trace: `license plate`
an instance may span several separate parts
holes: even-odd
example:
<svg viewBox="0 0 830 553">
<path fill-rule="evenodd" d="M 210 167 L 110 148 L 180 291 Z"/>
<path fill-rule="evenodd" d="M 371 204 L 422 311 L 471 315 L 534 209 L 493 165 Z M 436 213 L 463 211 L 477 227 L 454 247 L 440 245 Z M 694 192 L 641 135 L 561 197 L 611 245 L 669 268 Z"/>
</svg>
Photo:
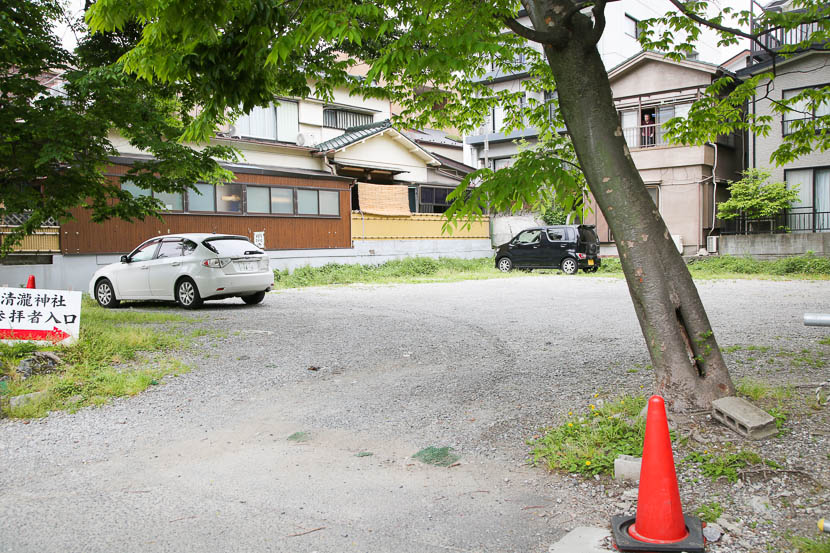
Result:
<svg viewBox="0 0 830 553">
<path fill-rule="evenodd" d="M 237 268 L 239 272 L 252 272 L 256 271 L 258 263 L 254 262 L 237 262 Z"/>
<path fill-rule="evenodd" d="M 588 261 L 588 265 L 591 266 L 595 265 L 594 264 L 594 260 L 590 259 Z"/>
</svg>

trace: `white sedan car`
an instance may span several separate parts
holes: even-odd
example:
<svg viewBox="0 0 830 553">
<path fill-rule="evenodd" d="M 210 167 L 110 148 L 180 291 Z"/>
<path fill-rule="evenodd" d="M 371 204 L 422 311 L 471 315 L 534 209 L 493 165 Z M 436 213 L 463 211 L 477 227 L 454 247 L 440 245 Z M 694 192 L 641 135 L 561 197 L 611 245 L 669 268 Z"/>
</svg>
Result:
<svg viewBox="0 0 830 553">
<path fill-rule="evenodd" d="M 129 254 L 121 257 L 120 262 L 108 265 L 96 271 L 90 282 L 89 291 L 101 306 L 109 308 L 117 306 L 121 300 L 174 300 L 187 309 L 197 308 L 206 300 L 240 297 L 246 304 L 253 305 L 261 302 L 275 282 L 267 254 L 243 236 L 189 233 L 154 237 L 144 242 Z"/>
</svg>

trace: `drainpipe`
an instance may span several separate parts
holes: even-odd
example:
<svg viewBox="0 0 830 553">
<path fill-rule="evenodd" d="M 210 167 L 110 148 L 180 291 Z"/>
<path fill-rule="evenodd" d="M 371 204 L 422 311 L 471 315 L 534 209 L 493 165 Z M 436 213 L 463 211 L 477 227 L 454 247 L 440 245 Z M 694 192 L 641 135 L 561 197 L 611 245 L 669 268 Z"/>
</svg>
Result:
<svg viewBox="0 0 830 553">
<path fill-rule="evenodd" d="M 714 149 L 714 159 L 712 173 L 713 190 L 712 207 L 713 208 L 712 223 L 710 230 L 707 236 L 711 236 L 714 230 L 716 217 L 716 197 L 717 187 L 716 172 L 718 159 L 718 155 L 717 144 L 710 142 Z"/>
</svg>

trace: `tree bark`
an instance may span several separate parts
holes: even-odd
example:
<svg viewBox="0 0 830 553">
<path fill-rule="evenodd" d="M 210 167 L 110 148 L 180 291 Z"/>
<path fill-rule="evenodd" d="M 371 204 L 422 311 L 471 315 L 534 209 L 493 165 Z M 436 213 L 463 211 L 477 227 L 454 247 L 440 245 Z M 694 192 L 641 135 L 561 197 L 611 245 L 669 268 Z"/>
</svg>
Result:
<svg viewBox="0 0 830 553">
<path fill-rule="evenodd" d="M 663 396 L 673 411 L 709 409 L 714 399 L 733 394 L 735 390 L 693 280 L 635 166 L 623 135 L 619 117 L 614 106 L 609 79 L 597 49 L 592 19 L 575 10 L 572 0 L 523 0 L 535 30 L 555 35 L 556 39 L 542 45 L 553 74 L 562 114 L 589 187 L 612 231 L 637 316 L 651 357 L 656 379 L 655 392 Z"/>
</svg>

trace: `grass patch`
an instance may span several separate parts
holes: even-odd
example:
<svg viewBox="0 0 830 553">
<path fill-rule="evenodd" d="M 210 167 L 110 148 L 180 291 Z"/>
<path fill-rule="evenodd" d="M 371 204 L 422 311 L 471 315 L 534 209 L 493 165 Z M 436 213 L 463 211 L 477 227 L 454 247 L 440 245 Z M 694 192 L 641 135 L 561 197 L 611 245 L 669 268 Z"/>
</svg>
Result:
<svg viewBox="0 0 830 553">
<path fill-rule="evenodd" d="M 357 283 L 373 284 L 439 282 L 515 277 L 527 275 L 525 271 L 500 272 L 496 269 L 492 258 L 470 259 L 411 257 L 375 265 L 347 264 L 330 263 L 321 267 L 300 267 L 293 271 L 275 271 L 275 289 L 282 289 Z M 770 261 L 761 261 L 743 257 L 715 256 L 691 259 L 688 266 L 693 277 L 708 278 L 741 278 L 781 276 L 799 278 L 830 278 L 830 259 L 809 254 Z M 622 276 L 622 268 L 618 257 L 602 258 L 602 263 L 595 275 L 609 275 Z M 540 270 L 544 272 L 559 272 L 556 270 Z M 579 273 L 584 276 L 592 275 Z"/>
<path fill-rule="evenodd" d="M 187 372 L 190 368 L 177 361 L 168 359 L 141 364 L 137 362 L 139 352 L 158 352 L 185 347 L 187 343 L 180 332 L 171 332 L 169 328 L 157 329 L 154 325 L 187 321 L 186 317 L 173 313 L 151 313 L 126 310 L 106 310 L 85 296 L 82 306 L 82 313 L 79 339 L 71 346 L 46 346 L 19 343 L 11 345 L 0 344 L 0 370 L 7 378 L 0 392 L 4 397 L 2 411 L 10 417 L 21 418 L 44 417 L 52 410 L 66 410 L 73 412 L 82 407 L 106 403 L 110 398 L 134 395 L 159 382 L 166 376 Z M 49 374 L 36 374 L 23 381 L 15 370 L 21 359 L 38 350 L 53 350 L 64 360 Z M 9 398 L 41 391 L 34 400 L 13 408 L 9 407 Z"/>
<path fill-rule="evenodd" d="M 575 415 L 571 412 L 566 422 L 556 427 L 546 429 L 541 437 L 531 441 L 533 462 L 543 463 L 551 470 L 559 470 L 588 476 L 598 474 L 612 474 L 614 459 L 621 454 L 641 456 L 645 429 L 645 419 L 637 417 L 646 403 L 645 397 L 623 397 L 615 401 L 607 403 L 599 407 L 592 405 L 582 414 Z"/>
<path fill-rule="evenodd" d="M 688 267 L 693 276 L 708 277 L 761 276 L 793 276 L 826 278 L 830 276 L 830 258 L 809 253 L 804 255 L 787 257 L 774 260 L 759 260 L 749 257 L 737 257 L 726 255 L 694 258 L 689 261 Z"/>
<path fill-rule="evenodd" d="M 829 337 L 818 340 L 820 341 L 817 342 L 822 345 L 826 345 L 830 346 L 830 337 Z"/>
<path fill-rule="evenodd" d="M 739 471 L 750 466 L 763 465 L 774 469 L 779 467 L 776 463 L 762 459 L 757 453 L 744 450 L 737 453 L 725 454 L 714 454 L 706 452 L 693 452 L 683 459 L 681 463 L 697 465 L 703 475 L 714 480 L 723 477 L 732 484 L 738 480 Z"/>
<path fill-rule="evenodd" d="M 382 283 L 448 281 L 474 279 L 498 278 L 508 276 L 494 268 L 493 258 L 471 259 L 413 257 L 400 260 L 394 260 L 378 265 L 342 264 L 329 263 L 321 267 L 299 267 L 291 273 L 287 271 L 275 271 L 275 288 L 294 288 L 340 284 L 365 283 Z"/>
<path fill-rule="evenodd" d="M 802 537 L 796 537 L 791 540 L 792 544 L 796 547 L 799 553 L 830 553 L 830 537 L 825 536 L 817 539 L 806 538 Z"/>
<path fill-rule="evenodd" d="M 292 434 L 286 439 L 289 441 L 298 442 L 305 442 L 310 441 L 311 437 L 307 432 L 300 431 Z"/>
<path fill-rule="evenodd" d="M 448 467 L 457 462 L 460 458 L 460 456 L 454 453 L 451 447 L 438 448 L 433 446 L 420 450 L 420 451 L 413 455 L 413 458 L 427 464 L 444 467 Z"/>
<path fill-rule="evenodd" d="M 700 506 L 695 512 L 700 519 L 708 523 L 714 523 L 723 513 L 723 507 L 717 502 L 710 502 Z"/>
</svg>

